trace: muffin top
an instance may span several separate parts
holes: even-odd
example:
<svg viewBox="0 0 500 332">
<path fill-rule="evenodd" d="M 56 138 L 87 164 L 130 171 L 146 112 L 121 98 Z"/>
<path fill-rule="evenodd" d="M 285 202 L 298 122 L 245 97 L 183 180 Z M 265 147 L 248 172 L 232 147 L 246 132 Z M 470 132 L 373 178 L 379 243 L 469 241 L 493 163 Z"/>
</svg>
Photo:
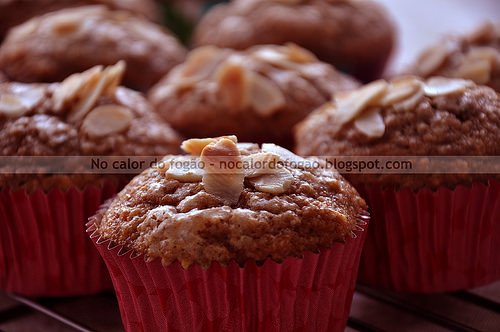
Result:
<svg viewBox="0 0 500 332">
<path fill-rule="evenodd" d="M 378 77 L 382 71 L 395 43 L 395 28 L 385 10 L 376 2 L 370 1 L 335 0 L 331 1 L 319 0 L 295 0 L 291 1 L 277 0 L 236 0 L 226 4 L 216 6 L 206 14 L 195 29 L 193 41 L 196 46 L 213 45 L 243 50 L 255 45 L 264 44 L 283 44 L 287 42 L 293 42 L 311 51 L 323 61 L 330 63 L 340 70 L 351 74 L 364 81 L 372 80 Z"/>
<path fill-rule="evenodd" d="M 122 61 L 113 66 L 107 67 L 97 66 L 85 72 L 72 75 L 61 83 L 45 84 L 29 84 L 9 82 L 0 84 L 0 156 L 77 156 L 104 155 L 145 156 L 162 155 L 178 152 L 179 137 L 169 125 L 158 118 L 147 101 L 141 94 L 119 86 L 125 67 Z"/>
<path fill-rule="evenodd" d="M 139 1 L 133 0 L 38 0 L 34 1 L 18 0 L 8 0 L 6 1 L 0 1 L 0 42 L 8 30 L 8 29 L 21 23 L 30 18 L 64 8 L 74 7 L 87 5 L 100 4 L 106 5 L 110 8 L 115 9 L 127 10 L 136 15 L 140 15 L 153 20 L 158 20 L 158 8 L 153 0 L 143 0 Z"/>
<path fill-rule="evenodd" d="M 103 6 L 85 6 L 56 11 L 32 19 L 10 30 L 8 35 L 0 48 L 0 68 L 11 80 L 21 82 L 59 82 L 71 74 L 83 71 L 97 65 L 111 65 L 121 60 L 125 61 L 129 69 L 124 78 L 123 85 L 141 91 L 146 91 L 173 67 L 183 61 L 187 51 L 168 30 L 153 23 L 134 16 L 124 11 L 112 11 Z"/>
<path fill-rule="evenodd" d="M 160 114 L 171 123 L 173 127 L 188 137 L 225 135 L 235 133 L 243 140 L 261 143 L 268 141 L 290 146 L 292 140 L 291 127 L 301 120 L 315 108 L 327 101 L 334 92 L 353 88 L 358 86 L 356 81 L 336 71 L 331 65 L 321 62 L 310 52 L 293 44 L 285 46 L 257 46 L 241 52 L 209 46 L 199 48 L 192 51 L 185 63 L 176 67 L 149 92 L 149 99 Z"/>
<path fill-rule="evenodd" d="M 451 36 L 441 41 L 437 44 L 425 50 L 418 58 L 409 71 L 423 77 L 439 76 L 468 79 L 473 80 L 476 84 L 487 85 L 500 92 L 500 23 L 495 24 L 491 23 L 485 23 L 470 34 L 463 36 Z"/>
<path fill-rule="evenodd" d="M 324 168 L 318 160 L 301 158 L 285 149 L 273 144 L 238 144 L 235 135 L 212 139 L 194 139 L 183 142 L 182 147 L 190 156 L 168 156 L 156 167 L 147 170 L 133 180 L 110 204 L 106 211 L 94 221 L 95 235 L 142 254 L 149 260 L 160 258 L 163 264 L 167 265 L 177 260 L 186 268 L 194 263 L 207 267 L 213 262 L 224 264 L 235 261 L 242 265 L 248 260 L 262 262 L 268 258 L 279 262 L 290 256 L 300 256 L 306 251 L 317 252 L 353 235 L 360 217 L 366 216 L 366 206 L 355 190 L 335 171 Z"/>
<path fill-rule="evenodd" d="M 376 81 L 350 93 L 336 96 L 335 101 L 324 105 L 296 127 L 296 150 L 300 155 L 344 156 L 498 156 L 500 152 L 498 141 L 500 130 L 500 97 L 495 91 L 488 87 L 477 85 L 469 80 L 434 77 L 425 81 L 412 76 L 397 77 L 390 82 L 382 80 Z M 363 181 L 399 187 L 436 187 L 443 184 L 451 186 L 473 177 L 468 176 L 432 174 L 425 176 L 397 175 L 386 174 L 362 177 Z M 355 177 L 348 177 L 351 181 L 358 182 Z"/>
</svg>

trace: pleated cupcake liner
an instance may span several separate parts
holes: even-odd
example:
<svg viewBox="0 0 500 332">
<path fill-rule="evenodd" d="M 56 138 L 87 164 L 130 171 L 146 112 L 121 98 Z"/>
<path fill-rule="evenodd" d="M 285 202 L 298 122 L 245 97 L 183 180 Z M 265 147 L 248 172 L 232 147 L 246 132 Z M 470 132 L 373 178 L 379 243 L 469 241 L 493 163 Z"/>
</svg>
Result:
<svg viewBox="0 0 500 332">
<path fill-rule="evenodd" d="M 443 187 L 435 191 L 424 189 L 415 192 L 408 190 L 391 190 L 374 187 L 361 187 L 357 188 L 370 206 L 372 221 L 362 255 L 360 267 L 359 282 L 372 287 L 400 292 L 417 293 L 439 293 L 474 288 L 500 279 L 500 251 L 498 247 L 500 240 L 500 182 L 490 180 L 489 184 L 475 183 L 470 186 L 458 186 L 453 190 Z"/>
<path fill-rule="evenodd" d="M 88 225 L 92 240 L 107 264 L 117 296 L 123 321 L 126 331 L 344 331 L 351 305 L 362 247 L 367 232 L 357 232 L 357 238 L 349 238 L 345 244 L 337 243 L 331 248 L 316 254 L 308 252 L 301 258 L 287 258 L 281 264 L 267 259 L 261 267 L 250 261 L 242 267 L 233 262 L 226 266 L 214 263 L 207 269 L 194 265 L 184 270 L 178 261 L 164 267 L 159 259 L 147 263 L 144 257 L 101 238 L 95 230 L 94 222 L 99 222 L 102 215 L 97 215 Z M 360 222 L 360 229 L 366 229 L 367 222 Z"/>
<path fill-rule="evenodd" d="M 0 192 L 0 290 L 26 296 L 47 297 L 72 296 L 92 294 L 105 290 L 112 290 L 112 284 L 105 265 L 86 234 L 86 223 L 89 217 L 95 214 L 104 201 L 116 194 L 119 188 L 118 184 L 111 181 L 101 186 L 90 185 L 84 191 L 73 187 L 66 191 L 56 189 L 46 192 L 39 190 L 29 193 L 24 190 L 4 190 Z"/>
</svg>

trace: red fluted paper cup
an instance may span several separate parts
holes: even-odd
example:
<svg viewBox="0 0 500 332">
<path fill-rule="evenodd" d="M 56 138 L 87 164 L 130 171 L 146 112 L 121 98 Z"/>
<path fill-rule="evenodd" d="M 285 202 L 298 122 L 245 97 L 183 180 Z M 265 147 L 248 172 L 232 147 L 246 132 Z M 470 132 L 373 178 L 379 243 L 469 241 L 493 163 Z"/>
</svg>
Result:
<svg viewBox="0 0 500 332">
<path fill-rule="evenodd" d="M 427 293 L 446 292 L 477 287 L 500 279 L 500 252 L 497 247 L 500 242 L 500 182 L 492 181 L 488 184 L 475 183 L 470 186 L 458 186 L 453 190 L 442 187 L 435 191 L 424 189 L 415 192 L 408 190 L 385 190 L 374 187 L 357 188 L 370 206 L 372 221 L 361 259 L 359 281 L 370 286 L 400 292 Z"/>
<path fill-rule="evenodd" d="M 366 232 L 360 232 L 357 238 L 350 239 L 344 244 L 336 244 L 331 248 L 318 254 L 305 253 L 303 258 L 288 258 L 280 264 L 268 259 L 261 267 L 251 262 L 240 268 L 235 262 L 225 266 L 215 263 L 208 269 L 192 266 L 186 270 L 177 262 L 164 267 L 158 259 L 147 263 L 142 256 L 135 255 L 98 238 L 96 234 L 91 235 L 110 272 L 118 299 L 123 322 L 127 331 L 296 331 L 300 330 L 321 331 L 344 331 L 353 295 L 361 251 Z M 88 230 L 93 232 L 92 221 Z"/>
<path fill-rule="evenodd" d="M 112 182 L 99 186 L 90 185 L 83 190 L 74 188 L 64 191 L 57 189 L 46 192 L 39 190 L 29 193 L 24 190 L 4 190 L 0 192 L 0 290 L 27 296 L 71 296 L 89 294 L 112 289 L 110 278 L 104 263 L 85 233 L 87 220 L 96 212 L 105 200 L 113 196 L 118 190 L 119 184 Z"/>
</svg>

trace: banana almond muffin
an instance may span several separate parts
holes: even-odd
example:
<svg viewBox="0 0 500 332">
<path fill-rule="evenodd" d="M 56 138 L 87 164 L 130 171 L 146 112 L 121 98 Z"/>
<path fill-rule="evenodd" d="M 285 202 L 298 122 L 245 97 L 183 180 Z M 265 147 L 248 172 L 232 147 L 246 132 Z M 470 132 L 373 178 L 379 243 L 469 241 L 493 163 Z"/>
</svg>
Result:
<svg viewBox="0 0 500 332">
<path fill-rule="evenodd" d="M 369 81 L 380 76 L 395 44 L 395 28 L 386 11 L 374 1 L 328 0 L 298 0 L 292 1 L 274 0 L 270 1 L 256 0 L 236 0 L 226 4 L 218 5 L 206 14 L 195 30 L 193 41 L 195 46 L 212 45 L 243 50 L 257 44 L 282 44 L 293 42 L 313 52 L 320 60 L 330 63 L 340 70 L 348 73 L 364 81 Z"/>
<path fill-rule="evenodd" d="M 154 21 L 158 19 L 158 8 L 154 0 L 143 0 L 139 1 L 129 0 L 33 0 L 29 1 L 21 0 L 4 0 L 0 2 L 0 42 L 3 38 L 9 29 L 33 17 L 38 16 L 53 11 L 65 8 L 99 4 L 105 5 L 112 9 L 119 9 L 129 11 L 133 14 L 143 16 Z"/>
<path fill-rule="evenodd" d="M 5 170 L 3 163 L 0 181 L 0 290 L 30 296 L 71 296 L 97 293 L 112 288 L 109 276 L 102 261 L 85 234 L 85 223 L 98 209 L 103 202 L 118 192 L 124 181 L 129 180 L 131 176 L 94 173 L 85 174 L 71 156 L 113 156 L 162 155 L 178 152 L 179 136 L 155 114 L 146 99 L 138 93 L 119 86 L 125 68 L 124 62 L 111 67 L 95 67 L 83 73 L 75 74 L 60 83 L 46 84 L 0 83 L 0 156 L 20 157 L 65 156 L 65 169 L 71 166 L 70 174 L 48 173 L 22 174 L 16 169 Z"/>
<path fill-rule="evenodd" d="M 322 106 L 296 127 L 296 151 L 302 155 L 331 156 L 500 156 L 500 147 L 497 143 L 500 131 L 500 97 L 495 91 L 488 87 L 477 85 L 471 81 L 459 79 L 431 78 L 425 81 L 413 76 L 402 76 L 389 82 L 382 80 L 376 81 L 350 93 L 335 97 L 335 101 Z M 345 174 L 353 183 L 376 184 L 385 187 L 419 189 L 423 187 L 435 189 L 440 186 L 451 187 L 476 181 L 485 181 L 491 177 L 500 178 L 498 174 L 468 174 L 466 166 L 457 174 Z M 460 167 L 461 160 L 457 160 L 456 169 Z"/>
<path fill-rule="evenodd" d="M 304 159 L 279 146 L 272 144 L 239 144 L 234 135 L 216 138 L 194 139 L 183 142 L 182 147 L 189 156 L 166 156 L 158 166 L 147 170 L 137 177 L 91 221 L 89 231 L 111 272 L 120 303 L 125 330 L 155 330 L 183 326 L 187 329 L 209 329 L 224 330 L 228 325 L 238 330 L 256 329 L 270 331 L 302 329 L 312 324 L 319 330 L 342 330 L 345 326 L 356 275 L 357 251 L 361 249 L 363 237 L 353 238 L 366 222 L 366 205 L 354 189 L 334 170 L 325 168 L 318 159 Z M 315 303 L 321 303 L 324 308 L 318 310 Z M 123 254 L 131 250 L 135 253 L 131 256 Z"/>
<path fill-rule="evenodd" d="M 11 81 L 26 82 L 58 82 L 72 74 L 86 70 L 97 65 L 111 65 L 121 60 L 125 61 L 128 69 L 123 82 L 125 86 L 141 91 L 145 91 L 167 73 L 170 69 L 184 60 L 186 50 L 168 30 L 153 23 L 132 15 L 128 12 L 110 10 L 103 6 L 85 6 L 56 11 L 29 20 L 11 30 L 0 48 L 0 68 Z"/>
<path fill-rule="evenodd" d="M 439 293 L 475 288 L 500 279 L 500 255 L 496 249 L 500 239 L 500 166 L 494 158 L 500 156 L 500 96 L 492 88 L 477 85 L 469 80 L 435 77 L 424 80 L 412 76 L 396 78 L 389 82 L 379 80 L 343 96 L 337 96 L 334 104 L 328 104 L 314 113 L 296 128 L 297 151 L 303 155 L 346 156 L 404 156 L 411 160 L 413 155 L 421 157 L 412 163 L 409 175 L 397 169 L 396 174 L 371 172 L 346 175 L 370 206 L 373 223 L 369 230 L 360 265 L 360 282 L 378 288 L 401 292 L 426 293 Z M 448 157 L 442 165 L 431 160 L 432 156 Z"/>
<path fill-rule="evenodd" d="M 423 77 L 440 76 L 455 78 L 469 79 L 480 85 L 486 85 L 500 92 L 500 23 L 493 24 L 489 22 L 482 25 L 472 32 L 464 36 L 451 36 L 441 41 L 437 44 L 423 51 L 409 71 Z"/>
<path fill-rule="evenodd" d="M 176 129 L 186 137 L 215 136 L 235 134 L 243 141 L 261 142 L 273 142 L 286 146 L 292 146 L 292 136 L 291 127 L 304 118 L 314 109 L 328 100 L 334 92 L 351 89 L 358 86 L 356 81 L 336 71 L 332 66 L 321 62 L 310 52 L 293 44 L 284 46 L 257 46 L 244 51 L 236 51 L 209 46 L 199 48 L 192 51 L 185 62 L 174 69 L 157 84 L 149 93 L 149 99 L 159 113 Z"/>
</svg>

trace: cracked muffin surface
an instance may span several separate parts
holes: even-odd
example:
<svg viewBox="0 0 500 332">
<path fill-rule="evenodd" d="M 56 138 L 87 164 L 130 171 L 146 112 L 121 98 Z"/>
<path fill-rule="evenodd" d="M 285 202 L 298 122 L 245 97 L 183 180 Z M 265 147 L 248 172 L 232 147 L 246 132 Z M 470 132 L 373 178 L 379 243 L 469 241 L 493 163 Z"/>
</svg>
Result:
<svg viewBox="0 0 500 332">
<path fill-rule="evenodd" d="M 102 238 L 142 254 L 149 260 L 160 258 L 165 266 L 177 260 L 186 268 L 194 263 L 208 268 L 212 262 L 226 264 L 233 260 L 243 265 L 247 260 L 262 262 L 269 258 L 279 262 L 290 256 L 300 257 L 306 251 L 316 252 L 352 236 L 361 217 L 365 214 L 366 206 L 353 187 L 349 184 L 335 171 L 323 168 L 316 159 L 306 160 L 275 144 L 239 144 L 234 136 L 211 139 L 197 139 L 186 141 L 182 147 L 193 156 L 166 156 L 160 166 L 145 171 L 124 188 L 95 221 L 95 232 Z M 264 160 L 269 162 L 268 166 L 225 169 L 222 164 L 229 161 L 265 165 Z M 194 161 L 191 167 L 175 166 L 185 160 Z M 281 162 L 283 167 L 270 167 L 272 161 Z M 207 166 L 196 169 L 201 161 Z"/>
</svg>

